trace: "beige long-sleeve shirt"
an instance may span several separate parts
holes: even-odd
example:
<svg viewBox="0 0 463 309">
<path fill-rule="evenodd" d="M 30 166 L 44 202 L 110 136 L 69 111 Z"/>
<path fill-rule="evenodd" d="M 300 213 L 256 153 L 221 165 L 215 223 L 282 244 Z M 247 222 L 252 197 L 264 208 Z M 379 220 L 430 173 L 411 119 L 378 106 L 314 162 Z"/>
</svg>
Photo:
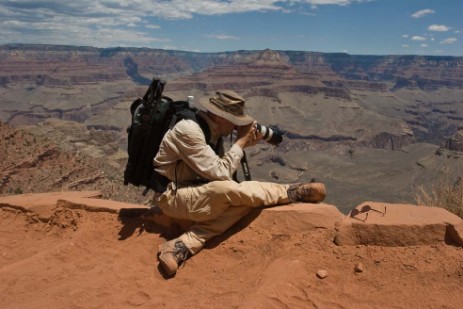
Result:
<svg viewBox="0 0 463 309">
<path fill-rule="evenodd" d="M 193 182 L 208 180 L 231 180 L 234 173 L 237 169 L 243 156 L 243 151 L 240 146 L 235 144 L 226 152 L 222 150 L 223 156 L 218 156 L 211 147 L 206 143 L 205 136 L 200 126 L 195 122 L 191 120 L 182 120 L 166 133 L 161 143 L 159 151 L 154 159 L 154 165 L 157 172 L 180 184 L 187 184 Z M 201 117 L 207 121 L 211 132 L 211 138 L 210 143 L 216 143 L 219 137 L 217 130 L 216 124 L 209 119 L 205 113 L 201 113 Z"/>
</svg>

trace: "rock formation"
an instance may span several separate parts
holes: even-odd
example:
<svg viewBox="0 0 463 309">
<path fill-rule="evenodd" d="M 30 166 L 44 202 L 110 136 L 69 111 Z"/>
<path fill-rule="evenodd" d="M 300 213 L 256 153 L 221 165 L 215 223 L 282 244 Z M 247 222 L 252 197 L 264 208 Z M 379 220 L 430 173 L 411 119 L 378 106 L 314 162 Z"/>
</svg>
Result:
<svg viewBox="0 0 463 309">
<path fill-rule="evenodd" d="M 463 127 L 459 127 L 459 129 L 453 136 L 449 138 L 446 142 L 445 148 L 446 148 L 453 151 L 463 152 Z"/>
<path fill-rule="evenodd" d="M 346 54 L 331 54 L 296 51 L 241 51 L 222 53 L 200 53 L 139 48 L 102 48 L 47 45 L 37 45 L 11 44 L 0 46 L 0 85 L 22 82 L 29 82 L 54 86 L 61 86 L 108 81 L 124 80 L 129 77 L 139 82 L 145 83 L 155 76 L 173 77 L 198 72 L 217 65 L 228 65 L 253 61 L 256 66 L 273 63 L 274 67 L 291 68 L 328 84 L 357 89 L 368 89 L 374 91 L 384 91 L 386 86 L 383 82 L 396 82 L 395 90 L 404 87 L 417 87 L 423 89 L 434 89 L 442 87 L 463 87 L 462 71 L 463 57 L 411 56 L 354 56 Z"/>
<path fill-rule="evenodd" d="M 111 198 L 121 201 L 129 201 L 143 203 L 146 198 L 141 195 L 142 189 L 124 186 L 122 179 L 122 170 L 121 166 L 125 165 L 126 157 L 122 156 L 117 145 L 112 145 L 108 141 L 107 132 L 93 132 L 78 124 L 65 127 L 70 130 L 54 130 L 53 125 L 59 126 L 64 124 L 58 121 L 51 121 L 51 125 L 44 128 L 35 127 L 34 131 L 38 133 L 43 129 L 42 134 L 33 134 L 23 129 L 16 129 L 0 123 L 0 196 L 6 196 L 14 194 L 66 190 L 98 190 L 103 192 L 105 198 Z M 102 143 L 103 148 L 94 146 Z"/>
<path fill-rule="evenodd" d="M 9 90 L 2 97 L 3 107 L 0 113 L 0 119 L 13 125 L 34 124 L 50 117 L 83 122 L 98 114 L 107 114 L 113 125 L 121 123 L 121 119 L 113 118 L 115 106 L 122 101 L 129 101 L 145 92 L 137 89 L 133 85 L 146 85 L 154 75 L 170 80 L 166 90 L 182 96 L 191 91 L 199 95 L 221 88 L 235 89 L 247 97 L 266 97 L 285 103 L 279 94 L 286 93 L 322 96 L 324 100 L 359 101 L 364 92 L 377 94 L 380 99 L 393 96 L 390 92 L 419 89 L 426 91 L 432 91 L 439 88 L 462 89 L 462 57 L 396 56 L 359 56 L 296 51 L 238 51 L 222 53 L 199 53 L 138 48 L 103 48 L 42 45 L 19 45 L 0 45 L 0 85 L 18 87 L 17 91 Z M 427 108 L 423 111 L 418 110 L 412 119 L 405 119 L 419 139 L 439 139 L 439 132 L 445 131 L 445 124 L 431 117 Z M 350 135 L 362 146 L 391 148 L 391 144 L 383 142 L 385 137 L 376 130 L 368 136 Z M 387 131 L 394 142 L 393 150 L 413 141 L 397 132 Z M 462 117 L 454 109 L 450 115 L 442 115 L 450 126 Z M 379 114 L 395 118 L 395 113 L 379 110 Z M 319 137 L 337 136 L 337 131 Z M 99 118 L 98 126 L 108 126 Z"/>
<path fill-rule="evenodd" d="M 355 208 L 341 221 L 337 223 L 337 232 L 334 241 L 337 245 L 366 245 L 389 246 L 395 247 L 400 246 L 434 245 L 445 243 L 457 244 L 459 246 L 463 246 L 459 236 L 452 234 L 450 230 L 458 230 L 454 227 L 461 225 L 462 219 L 442 208 L 411 205 L 404 205 L 373 202 L 365 202 Z"/>
<path fill-rule="evenodd" d="M 202 251 L 187 261 L 174 278 L 166 280 L 157 269 L 156 253 L 158 244 L 177 235 L 188 225 L 169 218 L 146 206 L 101 199 L 98 191 L 69 191 L 19 195 L 0 198 L 1 254 L 0 265 L 1 289 L 0 307 L 10 308 L 125 307 L 176 307 L 193 306 L 197 308 L 216 307 L 263 308 L 275 307 L 316 308 L 429 307 L 459 308 L 463 300 L 461 291 L 463 236 L 463 220 L 441 209 L 419 206 L 376 203 L 362 203 L 347 216 L 343 216 L 334 206 L 326 204 L 295 204 L 263 209 L 256 209 L 222 235 L 210 240 Z M 218 285 L 221 289 L 210 289 Z"/>
</svg>

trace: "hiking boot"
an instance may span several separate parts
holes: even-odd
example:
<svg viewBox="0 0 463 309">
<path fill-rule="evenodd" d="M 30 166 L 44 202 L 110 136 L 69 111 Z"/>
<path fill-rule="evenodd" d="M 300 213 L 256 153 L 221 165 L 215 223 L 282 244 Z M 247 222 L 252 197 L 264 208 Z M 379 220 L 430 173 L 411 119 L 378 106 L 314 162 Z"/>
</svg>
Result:
<svg viewBox="0 0 463 309">
<path fill-rule="evenodd" d="M 182 241 L 177 238 L 166 242 L 162 245 L 160 245 L 159 250 L 158 259 L 164 271 L 167 276 L 171 276 L 175 274 L 182 263 L 191 256 L 191 253 Z"/>
<path fill-rule="evenodd" d="M 302 202 L 319 203 L 325 199 L 326 193 L 325 185 L 321 183 L 305 183 L 303 184 L 296 184 L 290 185 L 287 191 L 288 197 L 291 203 L 298 202 Z"/>
</svg>

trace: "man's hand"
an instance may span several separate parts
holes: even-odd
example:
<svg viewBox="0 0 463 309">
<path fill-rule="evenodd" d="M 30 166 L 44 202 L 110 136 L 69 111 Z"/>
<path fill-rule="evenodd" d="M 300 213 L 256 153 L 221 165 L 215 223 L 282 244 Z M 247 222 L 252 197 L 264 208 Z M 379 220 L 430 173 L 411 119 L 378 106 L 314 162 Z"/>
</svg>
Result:
<svg viewBox="0 0 463 309">
<path fill-rule="evenodd" d="M 239 145 L 242 149 L 252 146 L 253 146 L 264 137 L 263 136 L 258 130 L 257 132 L 257 122 L 255 121 L 249 125 L 237 127 L 237 138 L 235 144 Z"/>
</svg>

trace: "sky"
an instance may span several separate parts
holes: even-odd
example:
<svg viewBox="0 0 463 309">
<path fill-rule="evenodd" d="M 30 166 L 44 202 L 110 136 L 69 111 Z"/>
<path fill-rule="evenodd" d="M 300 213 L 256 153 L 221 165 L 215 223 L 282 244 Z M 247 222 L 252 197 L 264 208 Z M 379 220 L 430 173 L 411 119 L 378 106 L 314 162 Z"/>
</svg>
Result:
<svg viewBox="0 0 463 309">
<path fill-rule="evenodd" d="M 334 53 L 341 52 L 357 55 L 424 55 L 463 56 L 463 0 L 243 0 L 34 0 L 0 0 L 0 45 L 13 43 L 72 45 L 102 47 L 146 47 L 201 52 L 217 52 L 243 50 L 290 50 Z"/>
</svg>

